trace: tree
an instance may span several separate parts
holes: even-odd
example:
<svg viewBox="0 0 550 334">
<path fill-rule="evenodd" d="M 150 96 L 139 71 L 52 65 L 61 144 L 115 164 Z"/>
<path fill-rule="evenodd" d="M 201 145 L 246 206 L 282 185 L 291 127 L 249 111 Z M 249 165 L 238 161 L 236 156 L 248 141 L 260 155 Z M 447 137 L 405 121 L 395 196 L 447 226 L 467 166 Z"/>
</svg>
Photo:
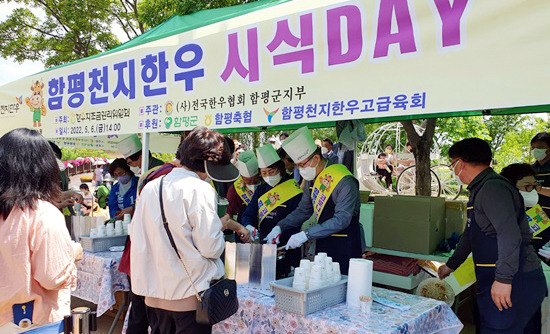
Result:
<svg viewBox="0 0 550 334">
<path fill-rule="evenodd" d="M 0 25 L 0 54 L 5 58 L 12 57 L 19 62 L 26 60 L 43 61 L 46 67 L 54 66 L 99 53 L 120 44 L 117 38 L 112 32 L 111 23 L 113 17 L 111 10 L 113 6 L 110 0 L 17 0 L 16 2 L 44 10 L 44 17 L 36 16 L 29 8 L 16 8 Z"/>
<path fill-rule="evenodd" d="M 438 120 L 435 133 L 436 141 L 438 143 L 440 150 L 441 157 L 446 157 L 450 147 L 453 143 L 466 138 L 475 137 L 490 141 L 491 139 L 490 133 L 485 124 L 482 116 L 469 116 L 465 117 L 457 117 L 443 118 Z"/>
<path fill-rule="evenodd" d="M 185 15 L 193 13 L 200 10 L 207 9 L 226 7 L 239 4 L 256 1 L 256 0 L 183 0 L 141 0 L 138 5 L 139 13 L 139 21 L 143 23 L 147 29 L 154 27 L 162 23 L 174 15 Z"/>
<path fill-rule="evenodd" d="M 506 136 L 508 133 L 517 130 L 519 126 L 530 116 L 516 115 L 500 115 L 498 116 L 488 116 L 484 117 L 484 123 L 488 131 L 488 134 L 491 139 L 490 143 L 493 150 L 498 151 L 503 144 Z"/>
<path fill-rule="evenodd" d="M 56 66 L 100 53 L 117 46 L 121 43 L 112 30 L 117 25 L 121 28 L 126 38 L 131 39 L 162 23 L 174 15 L 185 15 L 201 10 L 228 6 L 256 0 L 138 0 L 90 0 L 0 0 L 0 2 L 16 2 L 27 7 L 17 8 L 0 24 L 0 55 L 5 58 L 12 57 L 20 63 L 26 60 L 41 61 L 48 67 Z M 36 14 L 28 8 L 34 8 L 45 15 Z"/>
<path fill-rule="evenodd" d="M 431 196 L 431 166 L 430 153 L 434 137 L 437 120 L 436 118 L 430 118 L 423 122 L 424 133 L 421 136 L 415 129 L 413 121 L 408 120 L 401 122 L 407 134 L 409 142 L 410 142 L 413 148 L 413 152 L 416 162 L 416 187 L 415 194 L 421 196 Z"/>
</svg>

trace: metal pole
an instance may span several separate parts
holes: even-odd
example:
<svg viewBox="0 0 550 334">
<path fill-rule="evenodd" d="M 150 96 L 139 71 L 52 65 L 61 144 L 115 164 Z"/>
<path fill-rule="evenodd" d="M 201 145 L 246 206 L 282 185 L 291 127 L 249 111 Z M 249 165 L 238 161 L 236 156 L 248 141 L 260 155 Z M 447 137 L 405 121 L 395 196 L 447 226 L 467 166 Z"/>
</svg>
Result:
<svg viewBox="0 0 550 334">
<path fill-rule="evenodd" d="M 149 158 L 150 134 L 146 132 L 143 132 L 142 137 L 142 164 L 141 168 L 142 174 L 146 173 L 149 169 Z"/>
</svg>

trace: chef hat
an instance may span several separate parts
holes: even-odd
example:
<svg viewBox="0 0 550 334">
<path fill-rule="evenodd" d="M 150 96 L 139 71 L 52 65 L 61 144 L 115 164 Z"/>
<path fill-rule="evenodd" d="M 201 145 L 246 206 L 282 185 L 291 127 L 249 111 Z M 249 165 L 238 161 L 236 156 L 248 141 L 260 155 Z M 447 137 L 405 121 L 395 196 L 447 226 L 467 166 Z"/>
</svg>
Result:
<svg viewBox="0 0 550 334">
<path fill-rule="evenodd" d="M 258 164 L 260 168 L 266 168 L 270 166 L 280 160 L 280 158 L 273 146 L 271 144 L 267 144 L 256 149 L 257 156 L 258 160 Z"/>
<path fill-rule="evenodd" d="M 238 157 L 238 161 L 236 162 L 236 166 L 239 170 L 241 176 L 246 177 L 252 177 L 258 174 L 258 161 L 252 150 L 246 150 L 248 151 L 241 152 Z"/>
<path fill-rule="evenodd" d="M 310 156 L 316 151 L 318 147 L 315 143 L 311 134 L 307 127 L 302 127 L 291 134 L 283 143 L 282 147 L 292 159 L 296 164 L 301 162 Z"/>
<path fill-rule="evenodd" d="M 126 158 L 142 150 L 142 146 L 140 138 L 135 134 L 132 135 L 124 139 L 117 144 L 117 146 L 121 154 Z"/>
</svg>

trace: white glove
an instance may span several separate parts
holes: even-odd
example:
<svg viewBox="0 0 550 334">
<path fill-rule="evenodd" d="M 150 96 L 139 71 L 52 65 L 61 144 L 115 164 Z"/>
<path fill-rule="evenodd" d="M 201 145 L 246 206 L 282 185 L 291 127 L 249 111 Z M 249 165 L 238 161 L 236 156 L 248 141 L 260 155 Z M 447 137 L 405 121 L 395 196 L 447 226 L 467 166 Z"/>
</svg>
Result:
<svg viewBox="0 0 550 334">
<path fill-rule="evenodd" d="M 550 258 L 550 249 L 546 249 L 542 248 L 540 250 L 539 248 L 538 254 L 547 259 Z"/>
<path fill-rule="evenodd" d="M 267 237 L 263 239 L 269 244 L 279 244 L 280 240 L 280 237 L 282 232 L 280 227 L 279 226 L 275 226 L 267 236 Z"/>
<path fill-rule="evenodd" d="M 301 247 L 308 239 L 306 233 L 303 231 L 292 235 L 288 241 L 286 246 L 286 250 Z"/>
<path fill-rule="evenodd" d="M 259 239 L 258 233 L 256 228 L 250 225 L 247 225 L 246 227 L 250 232 L 251 241 L 255 241 Z"/>
</svg>

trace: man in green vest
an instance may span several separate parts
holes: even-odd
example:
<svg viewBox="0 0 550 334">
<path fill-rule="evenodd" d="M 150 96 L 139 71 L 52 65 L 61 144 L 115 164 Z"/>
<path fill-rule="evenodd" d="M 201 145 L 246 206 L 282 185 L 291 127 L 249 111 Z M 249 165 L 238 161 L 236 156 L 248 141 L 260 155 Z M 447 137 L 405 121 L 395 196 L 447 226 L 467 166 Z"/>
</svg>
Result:
<svg viewBox="0 0 550 334">
<path fill-rule="evenodd" d="M 360 204 L 359 187 L 358 181 L 344 165 L 330 163 L 322 156 L 321 149 L 315 143 L 307 127 L 303 127 L 292 134 L 285 140 L 282 147 L 294 161 L 305 181 L 304 192 L 298 208 L 277 224 L 265 239 L 269 243 L 278 243 L 281 233 L 290 229 L 299 227 L 313 215 L 315 216 L 316 224 L 304 231 L 292 235 L 288 241 L 286 247 L 288 249 L 298 248 L 308 240 L 316 240 L 316 252 L 325 252 L 336 262 L 340 263 L 342 273 L 347 275 L 350 258 L 361 258 L 361 247 L 359 221 Z"/>
</svg>

